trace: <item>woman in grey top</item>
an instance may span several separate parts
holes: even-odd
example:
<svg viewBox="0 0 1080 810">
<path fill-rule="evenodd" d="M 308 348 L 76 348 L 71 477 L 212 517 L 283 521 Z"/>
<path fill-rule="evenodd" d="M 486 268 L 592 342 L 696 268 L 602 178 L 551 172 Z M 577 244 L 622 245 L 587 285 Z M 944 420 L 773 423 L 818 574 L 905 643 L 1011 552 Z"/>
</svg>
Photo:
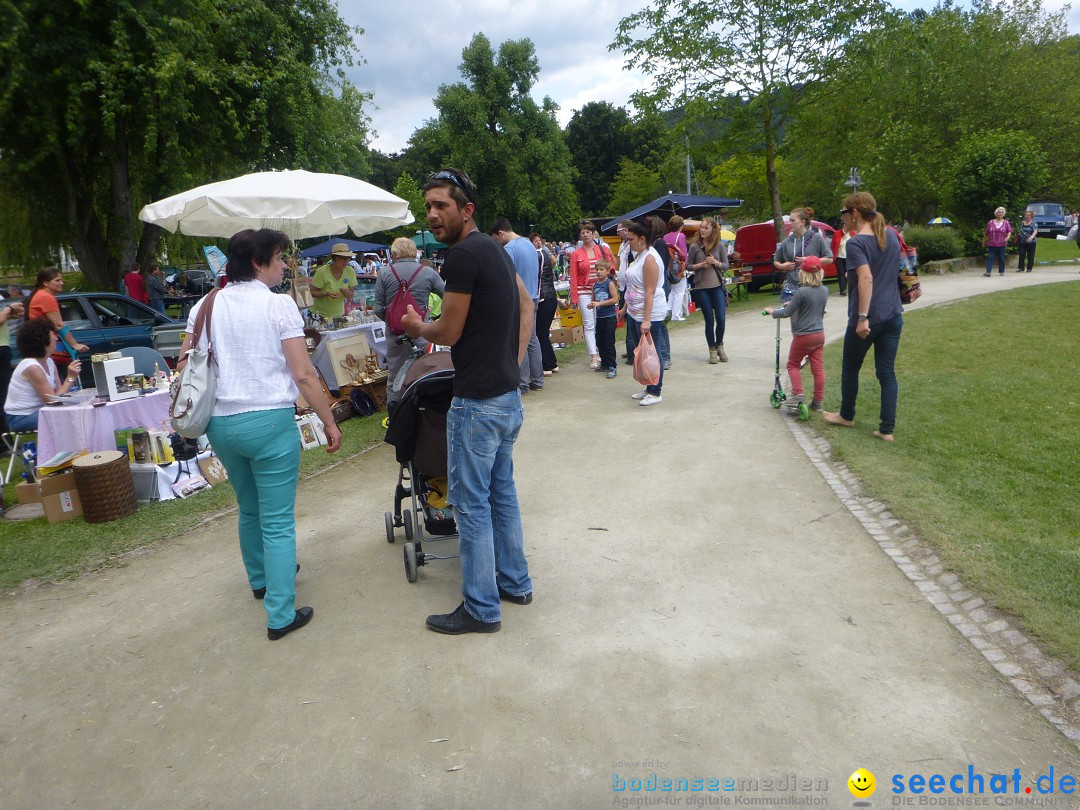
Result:
<svg viewBox="0 0 1080 810">
<path fill-rule="evenodd" d="M 848 292 L 848 324 L 844 341 L 841 378 L 841 407 L 838 413 L 824 412 L 823 417 L 828 423 L 853 428 L 856 412 L 855 406 L 859 389 L 859 373 L 866 354 L 873 346 L 876 375 L 879 381 L 881 398 L 878 429 L 872 435 L 892 443 L 896 418 L 898 391 L 895 365 L 903 324 L 898 278 L 900 247 L 896 232 L 886 227 L 873 196 L 865 192 L 858 192 L 845 198 L 842 212 L 843 228 L 853 227 L 858 233 L 848 241 L 847 258 L 849 272 L 854 272 L 855 283 Z"/>
<path fill-rule="evenodd" d="M 709 352 L 709 363 L 727 362 L 728 358 L 724 350 L 727 297 L 722 275 L 730 268 L 725 246 L 720 238 L 720 227 L 713 217 L 704 217 L 688 249 L 687 269 L 693 272 L 693 283 L 692 298 L 704 314 L 706 339 Z"/>
<path fill-rule="evenodd" d="M 818 256 L 824 265 L 832 263 L 833 255 L 830 247 L 820 232 L 812 226 L 814 211 L 811 207 L 794 208 L 790 213 L 789 218 L 791 228 L 789 235 L 778 245 L 774 254 L 773 263 L 775 269 L 785 274 L 781 294 L 781 304 L 785 304 L 791 298 L 798 286 L 798 272 L 804 256 Z"/>
<path fill-rule="evenodd" d="M 384 321 L 387 309 L 397 293 L 399 286 L 398 278 L 409 285 L 409 291 L 426 312 L 429 294 L 434 293 L 442 298 L 445 286 L 443 280 L 433 268 L 420 265 L 416 257 L 418 253 L 416 245 L 408 238 L 400 237 L 391 244 L 391 263 L 378 271 L 374 294 L 374 314 Z M 388 408 L 398 400 L 400 392 L 397 388 L 398 377 L 412 347 L 403 335 L 395 335 L 386 330 L 388 368 L 387 393 Z M 419 338 L 414 341 L 420 349 L 428 345 L 427 341 Z"/>
</svg>

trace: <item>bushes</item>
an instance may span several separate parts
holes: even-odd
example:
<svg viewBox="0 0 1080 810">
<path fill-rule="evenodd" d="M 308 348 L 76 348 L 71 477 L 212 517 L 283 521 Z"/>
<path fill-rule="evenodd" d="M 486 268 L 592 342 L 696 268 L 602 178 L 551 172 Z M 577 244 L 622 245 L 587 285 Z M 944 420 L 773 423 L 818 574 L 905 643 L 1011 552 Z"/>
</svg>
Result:
<svg viewBox="0 0 1080 810">
<path fill-rule="evenodd" d="M 910 226 L 904 231 L 904 238 L 907 243 L 917 248 L 920 262 L 961 257 L 965 254 L 963 238 L 952 228 L 942 227 Z"/>
</svg>

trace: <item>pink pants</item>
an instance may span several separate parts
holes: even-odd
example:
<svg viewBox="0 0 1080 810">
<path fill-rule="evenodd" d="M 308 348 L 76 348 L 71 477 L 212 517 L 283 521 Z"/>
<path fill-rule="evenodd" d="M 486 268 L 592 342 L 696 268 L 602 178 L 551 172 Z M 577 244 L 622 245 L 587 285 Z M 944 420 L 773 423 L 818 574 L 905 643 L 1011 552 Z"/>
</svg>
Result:
<svg viewBox="0 0 1080 810">
<path fill-rule="evenodd" d="M 808 357 L 813 377 L 814 384 L 812 402 L 822 402 L 825 394 L 825 374 L 823 360 L 823 350 L 825 339 L 824 331 L 812 334 L 793 336 L 787 364 L 787 369 L 790 379 L 793 394 L 798 396 L 803 394 L 803 386 L 800 365 L 804 357 Z"/>
</svg>

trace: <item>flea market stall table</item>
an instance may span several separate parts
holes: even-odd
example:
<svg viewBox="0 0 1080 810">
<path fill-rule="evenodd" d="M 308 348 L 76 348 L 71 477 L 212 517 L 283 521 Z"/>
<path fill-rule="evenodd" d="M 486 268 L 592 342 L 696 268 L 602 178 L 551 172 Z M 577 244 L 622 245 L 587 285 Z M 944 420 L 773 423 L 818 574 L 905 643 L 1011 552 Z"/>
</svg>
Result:
<svg viewBox="0 0 1080 810">
<path fill-rule="evenodd" d="M 40 464 L 61 452 L 86 450 L 92 452 L 116 449 L 115 430 L 127 428 L 144 428 L 150 430 L 167 430 L 169 395 L 168 390 L 156 390 L 143 395 L 94 407 L 89 401 L 79 404 L 44 406 L 39 413 L 38 440 L 38 458 Z"/>
<path fill-rule="evenodd" d="M 335 390 L 350 382 L 351 378 L 344 368 L 339 369 L 350 342 L 355 342 L 355 337 L 362 336 L 370 349 L 376 352 L 381 369 L 386 367 L 387 338 L 385 325 L 381 320 L 370 323 L 357 324 L 338 329 L 321 332 L 321 341 L 312 356 L 313 365 L 320 371 L 328 387 Z"/>
</svg>

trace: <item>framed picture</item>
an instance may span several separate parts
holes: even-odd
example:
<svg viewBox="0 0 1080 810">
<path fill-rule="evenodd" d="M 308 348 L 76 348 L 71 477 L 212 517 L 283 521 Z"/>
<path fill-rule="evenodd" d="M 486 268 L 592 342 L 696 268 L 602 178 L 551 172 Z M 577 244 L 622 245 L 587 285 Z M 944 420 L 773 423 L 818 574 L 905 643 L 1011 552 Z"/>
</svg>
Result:
<svg viewBox="0 0 1080 810">
<path fill-rule="evenodd" d="M 310 420 L 309 415 L 296 417 L 296 423 L 301 437 L 302 449 L 306 450 L 314 448 L 319 446 L 319 440 L 315 429 Z"/>
<path fill-rule="evenodd" d="M 372 333 L 374 340 L 379 341 L 385 341 L 385 336 L 384 327 L 380 326 L 376 326 L 372 328 Z"/>
<path fill-rule="evenodd" d="M 331 360 L 336 377 L 336 388 L 349 384 L 364 370 L 364 362 L 370 352 L 370 348 L 367 340 L 362 334 L 354 334 L 339 340 L 327 341 L 328 356 Z"/>
</svg>

